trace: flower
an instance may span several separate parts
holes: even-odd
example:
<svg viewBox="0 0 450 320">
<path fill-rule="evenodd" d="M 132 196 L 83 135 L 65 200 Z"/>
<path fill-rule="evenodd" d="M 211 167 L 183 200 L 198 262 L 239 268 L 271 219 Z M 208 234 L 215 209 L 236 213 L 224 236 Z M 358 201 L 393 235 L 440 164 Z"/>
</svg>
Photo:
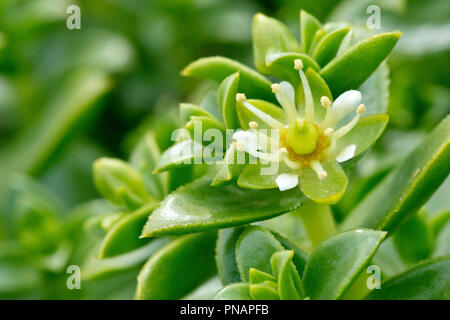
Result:
<svg viewBox="0 0 450 320">
<path fill-rule="evenodd" d="M 241 93 L 236 94 L 236 101 L 241 104 L 259 118 L 270 131 L 258 129 L 260 123 L 253 121 L 249 123 L 249 130 L 236 132 L 233 136 L 237 148 L 260 160 L 264 164 L 276 164 L 275 182 L 281 192 L 299 186 L 304 194 L 317 202 L 326 203 L 335 203 L 341 198 L 345 191 L 347 184 L 347 176 L 339 164 L 355 157 L 356 144 L 343 145 L 344 137 L 354 129 L 366 109 L 364 104 L 360 104 L 362 99 L 361 91 L 350 90 L 343 93 L 332 103 L 329 97 L 323 95 L 320 99 L 320 104 L 326 111 L 320 116 L 316 111 L 310 86 L 303 70 L 302 60 L 296 59 L 293 66 L 298 70 L 304 95 L 304 106 L 297 105 L 296 100 L 295 90 L 291 83 L 284 81 L 272 85 L 272 90 L 284 111 L 287 121 L 284 123 L 268 114 L 257 108 Z M 342 125 L 340 125 L 350 113 L 354 113 L 353 118 Z M 267 180 L 275 177 L 269 174 Z"/>
</svg>

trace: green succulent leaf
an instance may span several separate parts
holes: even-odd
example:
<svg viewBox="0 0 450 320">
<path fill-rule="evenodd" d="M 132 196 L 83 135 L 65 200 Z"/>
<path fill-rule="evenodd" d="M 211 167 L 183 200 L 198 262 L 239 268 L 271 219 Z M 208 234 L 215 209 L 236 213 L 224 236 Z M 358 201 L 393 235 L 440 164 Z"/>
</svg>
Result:
<svg viewBox="0 0 450 320">
<path fill-rule="evenodd" d="M 301 59 L 305 70 L 309 68 L 319 71 L 320 67 L 315 60 L 306 54 L 293 52 L 277 52 L 266 55 L 266 68 L 270 74 L 282 80 L 285 80 L 289 82 L 294 85 L 297 85 L 300 81 L 299 72 L 294 67 L 294 61 L 297 59 Z"/>
<path fill-rule="evenodd" d="M 147 259 L 160 249 L 169 243 L 171 239 L 165 238 L 159 238 L 151 241 L 146 245 L 135 250 L 119 255 L 102 259 L 98 258 L 98 247 L 93 249 L 81 266 L 82 274 L 82 280 L 88 280 L 105 278 L 131 270 L 137 270 L 144 264 Z"/>
<path fill-rule="evenodd" d="M 214 249 L 217 236 L 215 232 L 184 236 L 175 240 L 154 254 L 147 262 L 142 269 L 138 277 L 138 282 L 136 292 L 136 299 L 141 300 L 178 299 L 183 297 L 202 283 L 212 277 L 216 270 L 214 259 Z"/>
<path fill-rule="evenodd" d="M 239 85 L 240 89 L 250 97 L 257 97 L 269 101 L 276 102 L 275 98 L 272 92 L 271 83 L 268 79 L 256 71 L 240 63 L 227 58 L 217 56 L 215 57 L 202 58 L 189 64 L 182 72 L 183 75 L 197 78 L 214 80 L 219 83 L 223 81 L 225 78 L 234 73 L 239 72 L 240 76 Z"/>
<path fill-rule="evenodd" d="M 334 97 L 336 97 L 345 91 L 352 89 L 356 89 L 372 74 L 388 55 L 402 34 L 400 32 L 394 31 L 395 32 L 382 33 L 361 41 L 357 43 L 332 60 L 322 69 L 320 73 L 330 87 Z"/>
<path fill-rule="evenodd" d="M 195 141 L 190 139 L 187 139 L 175 144 L 164 152 L 158 162 L 154 171 L 155 173 L 159 173 L 177 168 L 188 166 L 197 163 L 203 163 L 203 146 Z"/>
<path fill-rule="evenodd" d="M 281 193 L 277 190 L 244 190 L 233 184 L 222 187 L 214 187 L 210 186 L 211 179 L 208 175 L 189 184 L 184 185 L 165 198 L 160 207 L 153 212 L 144 228 L 142 233 L 143 237 L 180 234 L 235 226 L 270 218 L 292 210 L 300 205 L 304 199 L 298 189 L 289 190 Z"/>
<path fill-rule="evenodd" d="M 250 268 L 249 275 L 249 282 L 252 284 L 257 284 L 262 283 L 266 281 L 276 281 L 276 278 L 270 274 L 259 270 L 254 268 Z"/>
<path fill-rule="evenodd" d="M 204 117 L 213 117 L 213 115 L 204 109 L 200 107 L 193 104 L 185 103 L 180 103 L 179 108 L 181 118 L 184 124 L 190 121 L 191 117 L 195 116 Z"/>
<path fill-rule="evenodd" d="M 349 26 L 333 31 L 324 36 L 317 45 L 314 50 L 312 56 L 319 65 L 323 67 L 335 57 L 338 51 L 343 40 L 350 30 Z"/>
<path fill-rule="evenodd" d="M 255 284 L 250 284 L 250 294 L 253 300 L 279 300 L 280 298 L 279 294 L 278 293 L 277 283 L 273 281 L 266 281 L 261 283 Z"/>
<path fill-rule="evenodd" d="M 381 135 L 385 129 L 388 123 L 389 119 L 387 115 L 383 114 L 376 115 L 372 115 L 364 117 L 360 119 L 355 127 L 347 134 L 343 137 L 338 140 L 336 145 L 335 154 L 338 154 L 344 150 L 348 146 L 354 144 L 356 147 L 354 157 L 356 157 L 361 154 L 365 151 L 376 142 Z"/>
<path fill-rule="evenodd" d="M 290 250 L 294 252 L 293 259 L 292 257 L 292 262 L 293 262 L 299 275 L 302 276 L 308 259 L 308 256 L 305 251 L 298 246 L 298 245 L 288 238 L 281 235 L 277 233 L 272 231 L 272 233 L 275 237 L 282 245 L 286 250 Z"/>
<path fill-rule="evenodd" d="M 215 295 L 213 299 L 216 300 L 252 300 L 252 297 L 250 295 L 250 285 L 247 283 L 234 283 L 227 286 L 222 289 Z"/>
<path fill-rule="evenodd" d="M 236 111 L 236 95 L 238 92 L 240 75 L 238 71 L 223 80 L 220 85 L 218 91 L 218 97 L 217 97 L 222 116 L 224 120 L 226 127 L 231 129 L 235 129 L 239 128 L 239 122 Z"/>
<path fill-rule="evenodd" d="M 336 163 L 327 161 L 322 164 L 323 168 L 327 172 L 327 176 L 323 179 L 319 179 L 316 173 L 313 169 L 304 169 L 300 171 L 299 180 L 299 185 L 301 190 L 307 197 L 320 204 L 333 204 L 339 201 L 345 193 L 347 187 L 348 181 L 347 177 L 343 169 Z"/>
<path fill-rule="evenodd" d="M 269 67 L 266 66 L 266 54 L 273 52 L 281 52 L 298 51 L 300 50 L 300 46 L 297 41 L 284 24 L 273 18 L 268 17 L 260 13 L 254 15 L 252 31 L 254 62 L 257 70 L 265 74 L 269 74 L 273 75 Z"/>
<path fill-rule="evenodd" d="M 292 261 L 294 256 L 294 251 L 283 250 L 275 253 L 272 255 L 271 260 L 272 270 L 273 274 L 277 275 L 278 292 L 281 300 L 295 300 L 304 299 L 305 295 L 302 282 L 298 273 Z"/>
<path fill-rule="evenodd" d="M 276 252 L 284 249 L 280 243 L 273 235 L 270 231 L 258 226 L 249 226 L 240 235 L 236 245 L 236 259 L 242 281 L 249 281 L 249 273 L 251 268 L 254 268 L 266 273 L 272 274 L 272 268 L 270 262 L 272 255 Z"/>
<path fill-rule="evenodd" d="M 241 281 L 240 275 L 236 261 L 236 244 L 238 239 L 244 228 L 229 228 L 227 229 L 223 229 L 219 231 L 218 237 L 216 245 L 216 262 L 218 273 L 223 285 L 225 285 Z"/>
<path fill-rule="evenodd" d="M 249 107 L 241 103 L 237 103 L 236 107 L 241 129 L 249 130 L 249 122 L 254 121 L 258 123 L 258 128 L 263 129 L 272 129 L 271 125 L 268 123 L 266 118 L 269 116 L 269 121 L 273 123 L 273 118 L 274 119 L 281 123 L 286 123 L 286 117 L 284 112 L 281 108 L 276 105 L 266 101 L 254 99 L 250 99 L 246 101 L 251 104 L 255 109 Z"/>
<path fill-rule="evenodd" d="M 434 248 L 434 239 L 430 225 L 428 223 L 422 214 L 416 214 L 411 217 L 397 229 L 393 235 L 393 241 L 397 249 L 400 256 L 405 263 L 409 264 L 423 260 L 430 256 Z"/>
<path fill-rule="evenodd" d="M 389 231 L 393 230 L 406 219 L 408 215 L 417 211 L 447 177 L 450 170 L 450 116 L 447 116 L 423 141 L 406 159 L 367 195 L 347 217 L 341 226 L 342 231 L 360 227 L 374 228 Z"/>
<path fill-rule="evenodd" d="M 142 204 L 153 201 L 156 202 L 154 198 L 150 196 L 146 188 L 141 174 L 126 162 L 118 159 L 110 158 L 100 158 L 94 162 L 93 169 L 94 181 L 97 188 L 102 195 L 112 203 L 125 206 L 132 210 L 139 208 Z"/>
<path fill-rule="evenodd" d="M 161 155 L 160 151 L 153 133 L 149 132 L 142 137 L 138 144 L 133 150 L 130 156 L 129 164 L 141 173 L 146 187 L 150 194 L 157 199 L 162 199 L 166 192 L 165 187 L 166 181 L 166 176 L 162 175 L 157 175 L 153 173 L 156 167 L 157 162 Z"/>
<path fill-rule="evenodd" d="M 321 24 L 315 17 L 303 10 L 300 10 L 300 30 L 301 34 L 302 48 L 304 52 L 309 52 L 315 33 L 321 28 Z"/>
<path fill-rule="evenodd" d="M 448 221 L 445 226 L 444 225 L 438 234 L 437 234 L 435 242 L 435 249 L 433 253 L 434 258 L 435 257 L 444 256 L 450 255 L 450 221 Z"/>
<path fill-rule="evenodd" d="M 242 151 L 236 149 L 235 143 L 232 143 L 228 149 L 223 160 L 223 163 L 218 164 L 218 171 L 212 182 L 212 186 L 222 186 L 228 183 L 237 179 L 246 165 L 244 164 L 248 162 L 248 154 Z"/>
<path fill-rule="evenodd" d="M 156 206 L 152 204 L 143 207 L 134 212 L 127 215 L 115 223 L 108 231 L 101 245 L 99 255 L 101 259 L 119 255 L 138 248 L 148 243 L 149 239 L 139 239 L 141 231 L 151 213 Z"/>
<path fill-rule="evenodd" d="M 355 230 L 336 235 L 326 240 L 319 245 L 311 255 L 306 266 L 303 278 L 303 282 L 306 294 L 312 299 L 340 299 L 345 293 L 363 270 L 369 263 L 385 236 L 386 232 L 371 230 Z"/>
<path fill-rule="evenodd" d="M 450 256 L 440 258 L 423 262 L 413 267 L 401 274 L 392 278 L 381 284 L 381 289 L 372 291 L 367 297 L 367 299 L 374 300 L 393 300 L 450 300 Z"/>
</svg>

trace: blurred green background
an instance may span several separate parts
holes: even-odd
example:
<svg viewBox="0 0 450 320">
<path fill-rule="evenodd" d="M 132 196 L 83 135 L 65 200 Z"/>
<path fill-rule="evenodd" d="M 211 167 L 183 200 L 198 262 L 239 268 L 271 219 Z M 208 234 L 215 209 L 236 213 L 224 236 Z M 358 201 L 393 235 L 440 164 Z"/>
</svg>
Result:
<svg viewBox="0 0 450 320">
<path fill-rule="evenodd" d="M 127 157 L 146 128 L 163 128 L 167 133 L 178 124 L 178 115 L 173 111 L 180 101 L 192 101 L 209 85 L 181 77 L 179 73 L 189 62 L 203 56 L 222 55 L 252 65 L 251 23 L 254 13 L 261 12 L 280 19 L 298 36 L 298 15 L 301 7 L 323 21 L 346 21 L 363 27 L 369 15 L 366 11 L 369 4 L 378 4 L 381 10 L 381 31 L 399 29 L 404 34 L 389 60 L 391 81 L 388 111 L 391 120 L 386 133 L 370 155 L 356 170 L 347 197 L 333 208 L 337 221 L 385 175 L 400 157 L 404 157 L 450 110 L 450 2 L 439 0 L 395 0 L 387 1 L 343 0 L 263 0 L 98 0 L 94 1 L 52 0 L 1 0 L 0 6 L 0 298 L 112 298 L 108 294 L 118 288 L 126 288 L 114 297 L 129 298 L 132 291 L 125 284 L 134 283 L 135 273 L 122 275 L 107 286 L 99 283 L 87 296 L 65 290 L 65 265 L 83 249 L 71 249 L 77 237 L 76 232 L 84 218 L 86 207 L 100 213 L 108 211 L 107 205 L 92 200 L 99 197 L 92 182 L 92 162 L 102 156 Z M 66 9 L 72 3 L 81 7 L 81 30 L 68 30 Z M 443 195 L 450 188 L 447 180 L 429 206 L 431 214 L 449 206 L 449 200 Z"/>
</svg>

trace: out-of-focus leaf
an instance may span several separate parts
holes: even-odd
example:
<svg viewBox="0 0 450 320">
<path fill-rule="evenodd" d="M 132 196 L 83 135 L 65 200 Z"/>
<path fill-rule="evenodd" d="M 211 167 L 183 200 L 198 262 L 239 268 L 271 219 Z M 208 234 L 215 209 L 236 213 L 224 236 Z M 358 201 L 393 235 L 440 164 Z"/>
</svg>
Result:
<svg viewBox="0 0 450 320">
<path fill-rule="evenodd" d="M 203 146 L 199 143 L 193 140 L 188 139 L 175 144 L 164 152 L 158 162 L 154 171 L 155 173 L 159 173 L 176 168 L 192 165 L 196 163 L 202 163 L 203 159 Z"/>
<path fill-rule="evenodd" d="M 300 28 L 301 34 L 302 48 L 304 52 L 309 52 L 311 44 L 316 33 L 321 27 L 321 23 L 313 16 L 301 9 L 300 14 Z"/>
<path fill-rule="evenodd" d="M 136 294 L 136 299 L 142 300 L 163 299 L 178 299 L 184 296 L 212 276 L 216 270 L 214 259 L 214 251 L 217 234 L 215 232 L 184 236 L 175 240 L 171 243 L 160 250 L 148 260 L 142 269 L 138 277 L 138 284 Z"/>
<path fill-rule="evenodd" d="M 236 111 L 236 95 L 238 92 L 240 75 L 238 71 L 223 80 L 220 85 L 218 91 L 218 102 L 226 127 L 231 129 L 235 129 L 239 128 L 239 123 Z"/>
<path fill-rule="evenodd" d="M 397 229 L 393 235 L 393 240 L 399 254 L 404 262 L 408 264 L 421 261 L 429 257 L 433 251 L 434 243 L 433 235 L 430 226 L 424 218 L 422 214 L 416 214 L 410 218 Z"/>
<path fill-rule="evenodd" d="M 419 264 L 413 267 L 401 274 L 392 278 L 381 284 L 381 289 L 372 291 L 366 298 L 372 300 L 376 300 L 380 299 L 385 300 L 446 300 L 450 300 L 450 256 L 427 261 Z"/>
<path fill-rule="evenodd" d="M 283 192 L 276 190 L 252 190 L 242 189 L 232 184 L 222 187 L 210 187 L 210 176 L 206 176 L 191 183 L 183 186 L 165 198 L 160 207 L 156 209 L 150 217 L 142 232 L 143 237 L 189 233 L 240 225 L 273 217 L 292 210 L 297 207 L 305 200 L 297 188 Z"/>
<path fill-rule="evenodd" d="M 182 72 L 183 75 L 197 78 L 210 79 L 220 83 L 222 81 L 231 74 L 238 72 L 240 73 L 240 79 L 239 86 L 241 91 L 245 93 L 251 98 L 258 98 L 274 102 L 276 101 L 271 89 L 271 82 L 256 71 L 240 63 L 227 58 L 217 56 L 217 57 L 202 58 L 189 64 Z"/>
</svg>

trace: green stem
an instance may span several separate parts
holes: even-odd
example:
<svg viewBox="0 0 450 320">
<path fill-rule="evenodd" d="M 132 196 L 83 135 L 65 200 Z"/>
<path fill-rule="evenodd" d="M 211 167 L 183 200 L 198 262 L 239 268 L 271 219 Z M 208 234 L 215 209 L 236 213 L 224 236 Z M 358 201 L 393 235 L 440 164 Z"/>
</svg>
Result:
<svg viewBox="0 0 450 320">
<path fill-rule="evenodd" d="M 331 212 L 329 205 L 321 205 L 317 204 L 312 201 L 309 201 L 294 212 L 298 215 L 302 221 L 312 245 L 313 249 L 319 245 L 322 241 L 333 235 L 337 232 L 334 219 Z"/>
</svg>

